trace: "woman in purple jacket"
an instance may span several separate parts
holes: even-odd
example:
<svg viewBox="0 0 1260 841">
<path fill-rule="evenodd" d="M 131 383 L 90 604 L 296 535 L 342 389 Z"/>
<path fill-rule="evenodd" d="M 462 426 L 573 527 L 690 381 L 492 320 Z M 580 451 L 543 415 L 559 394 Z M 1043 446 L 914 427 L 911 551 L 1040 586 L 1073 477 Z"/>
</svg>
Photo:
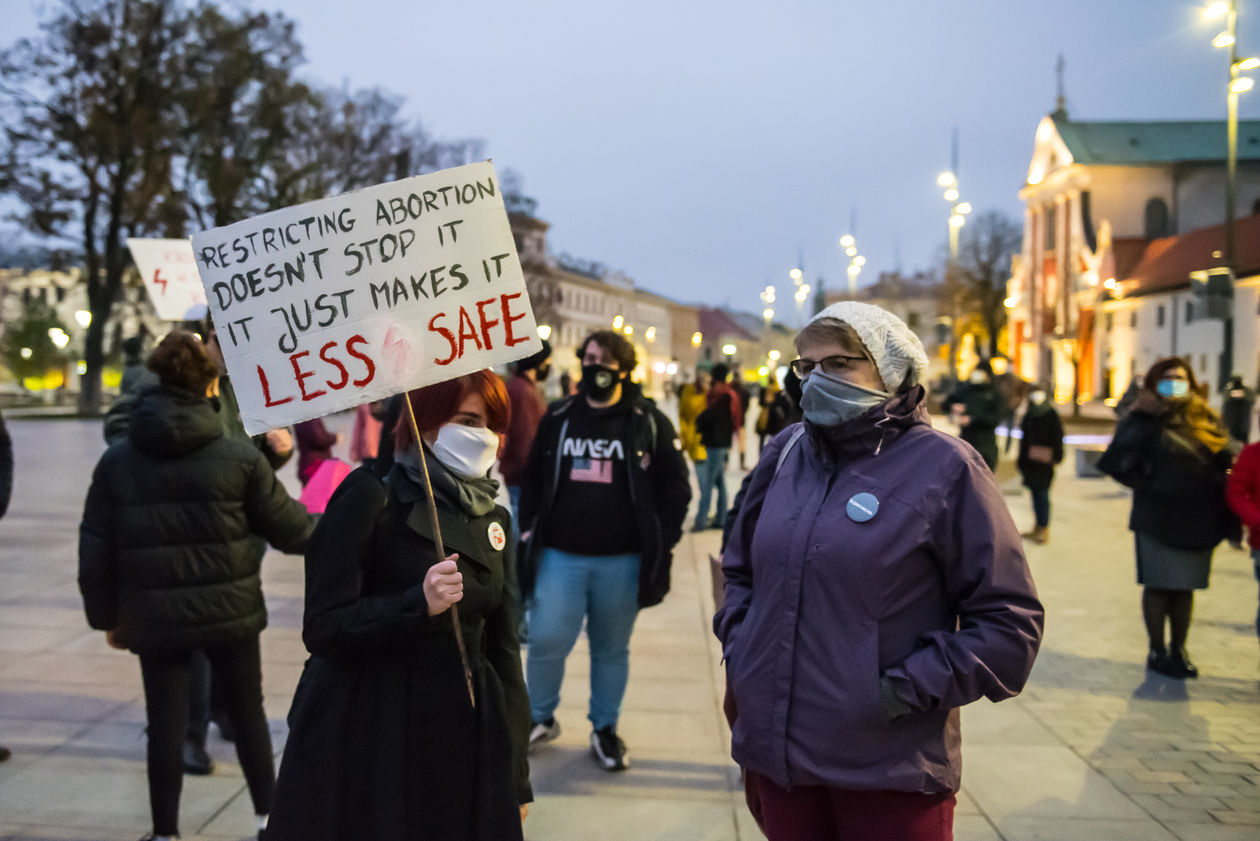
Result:
<svg viewBox="0 0 1260 841">
<path fill-rule="evenodd" d="M 733 756 L 743 769 L 750 808 L 771 841 L 830 839 L 951 839 L 954 798 L 960 782 L 959 707 L 985 696 L 996 702 L 1019 693 L 1031 669 L 1040 641 L 1044 618 L 1016 528 L 987 466 L 972 447 L 930 427 L 919 381 L 928 363 L 919 339 L 896 316 L 869 304 L 842 302 L 823 310 L 797 335 L 793 369 L 803 380 L 804 422 L 785 429 L 768 446 L 752 475 L 723 557 L 726 602 L 715 618 L 715 631 L 722 642 L 733 709 Z"/>
</svg>

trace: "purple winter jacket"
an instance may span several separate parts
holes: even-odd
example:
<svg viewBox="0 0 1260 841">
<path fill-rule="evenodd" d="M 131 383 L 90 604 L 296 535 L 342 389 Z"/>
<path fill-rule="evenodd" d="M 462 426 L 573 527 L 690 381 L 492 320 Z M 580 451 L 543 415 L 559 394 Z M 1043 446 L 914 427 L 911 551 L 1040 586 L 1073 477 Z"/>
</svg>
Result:
<svg viewBox="0 0 1260 841">
<path fill-rule="evenodd" d="M 1040 642 L 1044 616 L 1016 528 L 989 469 L 970 445 L 930 428 L 921 388 L 915 388 L 848 422 L 834 442 L 839 459 L 825 460 L 808 435 L 801 435 L 776 471 L 782 449 L 800 425 L 789 426 L 768 445 L 755 468 L 723 557 L 726 602 L 713 621 L 727 661 L 728 680 L 736 706 L 732 751 L 735 761 L 783 786 L 818 785 L 854 790 L 885 790 L 934 793 L 960 788 L 959 707 L 985 696 L 995 702 L 1018 694 L 1029 675 Z M 868 518 L 848 501 L 863 492 L 876 498 L 857 500 L 875 516 Z"/>
</svg>

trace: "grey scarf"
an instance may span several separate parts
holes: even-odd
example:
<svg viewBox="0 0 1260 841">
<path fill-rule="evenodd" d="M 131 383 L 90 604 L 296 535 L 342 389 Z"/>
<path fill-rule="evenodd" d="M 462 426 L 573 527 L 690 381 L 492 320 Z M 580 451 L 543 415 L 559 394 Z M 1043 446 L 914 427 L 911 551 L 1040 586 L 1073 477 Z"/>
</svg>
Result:
<svg viewBox="0 0 1260 841">
<path fill-rule="evenodd" d="M 495 508 L 498 482 L 488 476 L 473 480 L 466 480 L 451 473 L 426 447 L 425 459 L 435 499 L 465 513 L 468 517 L 478 517 L 486 514 Z M 395 462 L 405 470 L 406 476 L 422 490 L 425 484 L 418 446 L 413 442 L 406 450 L 395 455 Z"/>
</svg>

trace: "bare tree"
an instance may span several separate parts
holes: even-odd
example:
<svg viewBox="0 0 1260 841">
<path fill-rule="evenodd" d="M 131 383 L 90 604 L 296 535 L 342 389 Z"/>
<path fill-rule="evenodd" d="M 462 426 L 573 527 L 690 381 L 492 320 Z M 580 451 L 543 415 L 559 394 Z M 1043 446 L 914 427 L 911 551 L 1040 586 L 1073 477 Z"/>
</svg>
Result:
<svg viewBox="0 0 1260 841">
<path fill-rule="evenodd" d="M 89 413 L 99 411 L 104 335 L 129 259 L 124 242 L 127 236 L 174 233 L 183 228 L 184 205 L 172 195 L 171 176 L 176 150 L 175 112 L 178 48 L 187 26 L 187 17 L 172 0 L 106 0 L 95 2 L 66 1 L 44 26 L 41 39 L 24 39 L 0 54 L 0 104 L 5 113 L 5 138 L 0 154 L 0 191 L 17 197 L 22 209 L 16 218 L 37 235 L 79 242 L 84 262 L 88 304 L 93 317 L 86 336 L 79 410 Z"/>
<path fill-rule="evenodd" d="M 962 231 L 955 276 L 947 279 L 947 285 L 964 309 L 963 320 L 970 315 L 982 332 L 990 358 L 998 353 L 999 334 L 1006 323 L 1006 283 L 1009 277 L 1012 256 L 1018 252 L 1022 243 L 1022 228 L 1006 215 L 996 211 L 989 211 L 975 216 Z"/>
</svg>

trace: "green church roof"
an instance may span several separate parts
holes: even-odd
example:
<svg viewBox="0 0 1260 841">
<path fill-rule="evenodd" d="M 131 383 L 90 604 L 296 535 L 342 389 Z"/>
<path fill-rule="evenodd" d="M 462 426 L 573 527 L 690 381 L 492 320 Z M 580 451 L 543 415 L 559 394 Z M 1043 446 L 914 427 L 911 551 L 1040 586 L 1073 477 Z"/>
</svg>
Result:
<svg viewBox="0 0 1260 841">
<path fill-rule="evenodd" d="M 1081 164 L 1161 164 L 1196 161 L 1224 161 L 1226 154 L 1226 126 L 1224 121 L 1116 122 L 1073 122 L 1058 113 L 1053 118 L 1058 133 L 1070 151 L 1075 162 Z M 1260 160 L 1260 120 L 1243 120 L 1238 123 L 1238 160 Z"/>
</svg>

